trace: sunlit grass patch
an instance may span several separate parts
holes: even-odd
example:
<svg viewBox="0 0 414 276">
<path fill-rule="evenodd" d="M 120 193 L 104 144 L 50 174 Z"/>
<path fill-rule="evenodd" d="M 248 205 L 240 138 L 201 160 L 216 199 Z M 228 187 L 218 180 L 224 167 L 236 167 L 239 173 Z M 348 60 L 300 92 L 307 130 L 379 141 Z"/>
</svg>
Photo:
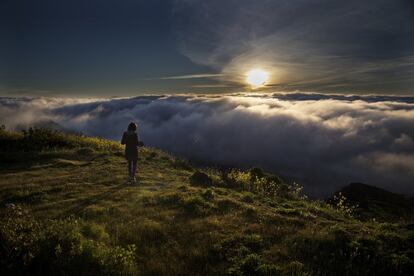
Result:
<svg viewBox="0 0 414 276">
<path fill-rule="evenodd" d="M 87 162 L 76 160 L 59 159 L 55 159 L 52 165 L 52 166 L 57 167 L 68 167 L 75 166 L 73 167 L 80 166 L 84 166 L 89 164 L 89 162 Z"/>
</svg>

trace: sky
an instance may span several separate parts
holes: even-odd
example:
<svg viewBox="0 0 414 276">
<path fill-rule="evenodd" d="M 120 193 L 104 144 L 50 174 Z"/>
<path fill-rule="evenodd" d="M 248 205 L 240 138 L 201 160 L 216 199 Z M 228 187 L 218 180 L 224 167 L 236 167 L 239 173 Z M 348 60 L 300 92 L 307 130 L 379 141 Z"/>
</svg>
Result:
<svg viewBox="0 0 414 276">
<path fill-rule="evenodd" d="M 414 195 L 414 4 L 413 0 L 136 0 L 36 0 L 0 0 L 0 125 L 4 124 L 9 129 L 19 129 L 31 126 L 51 126 L 117 140 L 131 120 L 139 124 L 139 133 L 146 144 L 204 164 L 234 166 L 242 168 L 257 166 L 303 185 L 310 196 L 326 196 L 351 182 L 361 182 L 405 194 Z M 249 71 L 265 78 L 258 85 L 249 84 L 246 80 L 254 79 Z"/>
<path fill-rule="evenodd" d="M 44 0 L 1 0 L 0 8 L 0 96 L 107 97 L 136 96 L 145 94 L 204 93 L 226 93 L 252 90 L 245 81 L 247 71 L 258 67 L 269 73 L 269 81 L 259 90 L 270 91 L 295 91 L 328 93 L 408 95 L 414 95 L 414 2 L 410 0 L 352 0 L 344 1 L 322 0 L 150 0 L 76 0 L 66 1 Z"/>
</svg>

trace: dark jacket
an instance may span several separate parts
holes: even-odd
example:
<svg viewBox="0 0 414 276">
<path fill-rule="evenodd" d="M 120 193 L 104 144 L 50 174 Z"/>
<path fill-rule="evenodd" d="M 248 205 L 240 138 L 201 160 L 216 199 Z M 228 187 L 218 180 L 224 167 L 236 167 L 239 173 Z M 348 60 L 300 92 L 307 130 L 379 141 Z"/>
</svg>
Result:
<svg viewBox="0 0 414 276">
<path fill-rule="evenodd" d="M 133 131 L 127 131 L 123 133 L 123 134 L 121 142 L 122 145 L 125 145 L 125 158 L 128 160 L 137 160 L 138 158 L 138 150 L 139 142 L 137 133 Z"/>
</svg>

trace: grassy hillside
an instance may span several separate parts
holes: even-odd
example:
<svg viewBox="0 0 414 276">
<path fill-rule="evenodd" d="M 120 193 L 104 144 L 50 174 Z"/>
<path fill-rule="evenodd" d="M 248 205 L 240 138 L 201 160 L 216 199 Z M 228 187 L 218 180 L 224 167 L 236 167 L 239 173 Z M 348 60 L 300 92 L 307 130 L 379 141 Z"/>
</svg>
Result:
<svg viewBox="0 0 414 276">
<path fill-rule="evenodd" d="M 31 274 L 36 275 L 161 275 L 227 274 L 236 275 L 407 275 L 414 269 L 414 232 L 405 222 L 391 223 L 370 220 L 360 221 L 351 214 L 353 209 L 340 200 L 336 207 L 320 201 L 311 201 L 300 196 L 298 187 L 288 185 L 276 176 L 265 174 L 257 169 L 244 172 L 234 170 L 225 172 L 213 169 L 196 169 L 189 163 L 158 150 L 144 147 L 140 149 L 138 174 L 139 185 L 126 185 L 126 168 L 121 146 L 111 141 L 44 130 L 34 130 L 23 133 L 15 133 L 0 130 L 0 253 L 1 275 Z"/>
</svg>

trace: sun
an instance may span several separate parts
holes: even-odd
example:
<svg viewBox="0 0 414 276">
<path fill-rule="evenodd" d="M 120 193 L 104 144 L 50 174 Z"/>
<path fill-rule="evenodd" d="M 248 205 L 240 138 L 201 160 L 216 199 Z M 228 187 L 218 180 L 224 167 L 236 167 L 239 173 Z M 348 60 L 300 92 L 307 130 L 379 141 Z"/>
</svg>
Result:
<svg viewBox="0 0 414 276">
<path fill-rule="evenodd" d="M 246 74 L 246 82 L 253 88 L 258 88 L 266 85 L 267 82 L 269 78 L 269 73 L 261 69 L 255 69 L 248 71 Z"/>
</svg>

